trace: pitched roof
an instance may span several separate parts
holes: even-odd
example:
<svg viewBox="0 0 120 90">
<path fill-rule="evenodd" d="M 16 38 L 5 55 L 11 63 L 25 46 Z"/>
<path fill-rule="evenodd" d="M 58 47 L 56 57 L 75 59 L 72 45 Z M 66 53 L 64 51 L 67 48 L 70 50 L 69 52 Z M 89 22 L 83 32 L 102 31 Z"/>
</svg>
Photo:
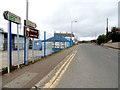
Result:
<svg viewBox="0 0 120 90">
<path fill-rule="evenodd" d="M 46 40 L 46 42 L 68 42 L 71 41 L 62 36 L 57 34 L 55 34 L 55 37 L 52 37 Z M 44 41 L 45 40 L 41 41 L 44 42 Z"/>
</svg>

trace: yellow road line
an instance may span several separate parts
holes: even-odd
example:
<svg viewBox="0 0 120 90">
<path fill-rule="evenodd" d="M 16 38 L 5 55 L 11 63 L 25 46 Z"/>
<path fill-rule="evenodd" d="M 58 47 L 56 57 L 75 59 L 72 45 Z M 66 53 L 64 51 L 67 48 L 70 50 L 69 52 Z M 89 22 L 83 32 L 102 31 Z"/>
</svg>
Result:
<svg viewBox="0 0 120 90">
<path fill-rule="evenodd" d="M 65 72 L 73 59 L 76 54 L 76 52 L 67 64 L 64 69 L 61 73 L 56 80 L 50 87 L 51 88 L 55 88 L 58 84 L 62 77 Z"/>
<path fill-rule="evenodd" d="M 65 63 L 62 65 L 62 67 L 56 72 L 55 76 L 50 80 L 50 82 L 48 82 L 47 84 L 45 84 L 45 86 L 43 88 L 52 88 L 55 87 L 62 76 L 63 75 L 72 60 L 77 52 L 77 51 L 74 52 L 74 54 L 71 55 L 67 60 L 67 61 L 65 61 Z M 63 68 L 65 69 L 62 71 Z M 59 74 L 61 74 L 59 75 Z M 67 65 L 66 64 L 67 64 Z M 65 65 L 66 65 L 66 66 Z M 61 71 L 62 71 L 62 72 Z M 61 72 L 61 73 L 60 72 Z"/>
<path fill-rule="evenodd" d="M 51 81 L 46 84 L 45 85 L 43 88 L 49 88 L 52 84 L 53 82 L 57 77 L 62 69 L 68 61 L 73 55 L 74 54 L 70 55 L 70 56 L 67 60 L 66 62 L 65 60 L 65 62 L 60 69 L 56 72 L 54 77 L 50 80 Z"/>
</svg>

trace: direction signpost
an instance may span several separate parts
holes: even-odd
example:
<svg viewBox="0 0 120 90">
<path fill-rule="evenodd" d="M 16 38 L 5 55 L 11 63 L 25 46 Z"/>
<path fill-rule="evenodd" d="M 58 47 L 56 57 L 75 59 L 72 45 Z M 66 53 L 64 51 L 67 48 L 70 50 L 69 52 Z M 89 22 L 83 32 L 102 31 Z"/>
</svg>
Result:
<svg viewBox="0 0 120 90">
<path fill-rule="evenodd" d="M 9 21 L 14 23 L 19 24 L 21 23 L 21 18 L 18 16 L 8 11 L 4 11 L 3 15 L 5 19 Z"/>
<path fill-rule="evenodd" d="M 34 38 L 39 38 L 39 30 L 32 28 L 30 28 L 29 33 L 29 37 Z"/>
<path fill-rule="evenodd" d="M 12 65 L 12 27 L 11 29 L 12 22 L 17 24 L 17 35 L 18 43 L 17 41 L 18 45 L 17 43 L 18 47 L 17 49 L 18 51 L 18 69 L 19 67 L 19 63 L 20 65 L 19 60 L 19 34 L 18 36 L 19 32 L 18 26 L 21 22 L 21 18 L 18 16 L 8 11 L 4 11 L 3 16 L 5 17 L 3 18 L 9 21 L 8 24 L 8 73 L 10 73 Z"/>
<path fill-rule="evenodd" d="M 34 28 L 38 27 L 37 26 L 37 25 L 29 20 L 24 20 L 24 25 L 27 26 Z"/>
<path fill-rule="evenodd" d="M 24 20 L 24 28 L 25 26 L 24 30 L 25 36 L 27 38 L 31 37 L 29 38 L 32 38 L 33 43 L 32 41 L 33 44 L 32 45 L 32 60 L 34 63 L 34 38 L 39 38 L 39 30 L 35 29 L 37 26 L 36 24 L 29 20 Z M 24 64 L 28 64 L 26 63 L 27 61 L 26 55 L 25 54 L 24 60 Z"/>
</svg>

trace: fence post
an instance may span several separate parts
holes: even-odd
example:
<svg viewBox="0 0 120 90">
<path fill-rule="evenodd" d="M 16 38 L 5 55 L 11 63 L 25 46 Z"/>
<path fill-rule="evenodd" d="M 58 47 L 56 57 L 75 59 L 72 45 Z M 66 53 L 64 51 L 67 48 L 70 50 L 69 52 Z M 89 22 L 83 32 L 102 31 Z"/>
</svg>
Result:
<svg viewBox="0 0 120 90">
<path fill-rule="evenodd" d="M 70 47 L 72 47 L 72 38 L 70 41 L 71 46 L 70 44 Z"/>
<path fill-rule="evenodd" d="M 55 52 L 55 38 L 56 36 L 54 32 L 54 34 L 54 54 Z"/>
<path fill-rule="evenodd" d="M 46 55 L 46 31 L 44 31 L 44 58 Z"/>
<path fill-rule="evenodd" d="M 20 59 L 19 48 L 20 50 L 19 43 L 20 45 L 19 40 L 19 25 L 17 23 L 17 48 L 18 60 L 18 69 L 20 66 Z"/>
<path fill-rule="evenodd" d="M 59 47 L 61 51 L 61 40 L 62 38 L 59 34 Z"/>
<path fill-rule="evenodd" d="M 72 42 L 72 47 L 74 43 L 73 44 L 73 39 Z"/>
<path fill-rule="evenodd" d="M 34 38 L 32 38 L 32 62 L 34 62 Z"/>
<path fill-rule="evenodd" d="M 69 44 L 70 42 L 69 47 L 71 47 L 71 40 L 70 39 Z"/>
</svg>

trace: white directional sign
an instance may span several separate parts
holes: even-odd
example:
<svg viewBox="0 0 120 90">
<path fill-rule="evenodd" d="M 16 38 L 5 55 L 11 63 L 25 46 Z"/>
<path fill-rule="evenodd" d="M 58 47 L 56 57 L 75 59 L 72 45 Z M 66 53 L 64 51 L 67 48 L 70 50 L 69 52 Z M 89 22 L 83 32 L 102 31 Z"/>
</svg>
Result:
<svg viewBox="0 0 120 90">
<path fill-rule="evenodd" d="M 29 20 L 24 20 L 24 25 L 27 26 L 34 28 L 38 27 L 37 26 L 37 25 Z"/>
<path fill-rule="evenodd" d="M 5 19 L 15 23 L 20 24 L 21 22 L 21 18 L 18 16 L 8 11 L 4 11 L 3 15 Z"/>
</svg>

